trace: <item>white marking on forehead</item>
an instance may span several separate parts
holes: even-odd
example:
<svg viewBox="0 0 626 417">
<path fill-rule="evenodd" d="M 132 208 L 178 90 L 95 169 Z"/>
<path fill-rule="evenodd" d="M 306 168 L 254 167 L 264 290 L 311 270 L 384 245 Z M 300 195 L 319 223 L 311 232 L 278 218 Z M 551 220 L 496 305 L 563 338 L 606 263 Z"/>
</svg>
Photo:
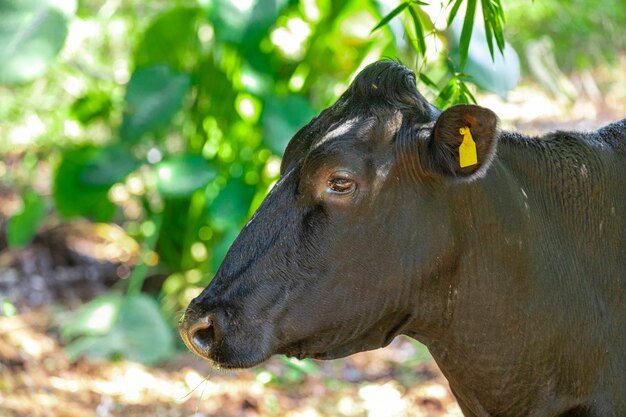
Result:
<svg viewBox="0 0 626 417">
<path fill-rule="evenodd" d="M 394 115 L 388 123 L 387 126 L 388 131 L 393 135 L 395 135 L 402 125 L 403 119 L 403 115 L 400 111 L 396 111 Z"/>
<path fill-rule="evenodd" d="M 376 173 L 378 178 L 385 177 L 386 177 L 389 172 L 391 168 L 391 162 L 387 161 L 376 168 Z"/>
<path fill-rule="evenodd" d="M 348 120 L 344 122 L 335 128 L 326 133 L 315 145 L 315 148 L 332 139 L 336 138 L 345 134 L 355 127 L 358 121 L 358 116 Z"/>
</svg>

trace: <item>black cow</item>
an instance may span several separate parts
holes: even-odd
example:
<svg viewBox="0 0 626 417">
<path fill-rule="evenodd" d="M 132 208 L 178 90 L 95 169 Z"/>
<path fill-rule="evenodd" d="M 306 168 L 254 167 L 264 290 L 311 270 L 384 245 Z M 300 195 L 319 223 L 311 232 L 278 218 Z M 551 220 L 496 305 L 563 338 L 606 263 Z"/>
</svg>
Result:
<svg viewBox="0 0 626 417">
<path fill-rule="evenodd" d="M 396 62 L 381 61 L 364 68 L 340 99 L 299 131 L 289 143 L 282 164 L 282 177 L 232 246 L 212 283 L 191 303 L 179 328 L 189 349 L 225 368 L 251 367 L 276 354 L 323 359 L 335 358 L 387 345 L 397 334 L 409 335 L 425 344 L 443 371 L 466 416 L 626 416 L 626 119 L 590 133 L 555 132 L 539 138 L 498 131 L 498 119 L 491 110 L 472 105 L 456 106 L 441 112 L 417 93 L 414 73 Z"/>
</svg>

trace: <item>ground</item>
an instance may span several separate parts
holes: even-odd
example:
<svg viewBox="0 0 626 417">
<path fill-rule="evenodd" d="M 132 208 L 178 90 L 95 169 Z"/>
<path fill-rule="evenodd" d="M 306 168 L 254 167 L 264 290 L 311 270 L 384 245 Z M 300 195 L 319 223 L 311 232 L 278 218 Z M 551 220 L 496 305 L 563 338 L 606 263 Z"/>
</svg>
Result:
<svg viewBox="0 0 626 417">
<path fill-rule="evenodd" d="M 135 363 L 122 361 L 113 363 L 82 359 L 75 363 L 69 363 L 55 336 L 49 311 L 39 309 L 14 317 L 0 319 L 0 356 L 2 360 L 0 382 L 0 413 L 1 417 L 50 416 L 66 417 L 203 416 L 227 417 L 282 416 L 424 416 L 437 417 L 461 415 L 445 381 L 431 360 L 410 369 L 400 364 L 405 360 L 423 356 L 408 339 L 397 340 L 390 348 L 355 355 L 343 361 L 318 362 L 320 369 L 309 376 L 296 370 L 284 359 L 274 358 L 257 369 L 238 371 L 224 371 L 213 369 L 209 364 L 186 353 L 182 353 L 166 364 L 157 368 L 148 368 Z"/>
<path fill-rule="evenodd" d="M 388 348 L 357 354 L 343 360 L 320 362 L 300 362 L 278 357 L 255 369 L 238 371 L 222 371 L 184 351 L 162 366 L 149 368 L 127 361 L 108 362 L 82 358 L 72 363 L 66 357 L 58 337 L 58 321 L 63 312 L 75 308 L 79 302 L 101 293 L 114 283 L 106 282 L 107 269 L 120 266 L 91 258 L 90 247 L 109 244 L 100 238 L 102 232 L 87 222 L 74 222 L 57 226 L 38 236 L 34 243 L 20 251 L 8 251 L 0 232 L 0 299 L 7 298 L 17 305 L 19 314 L 12 317 L 0 317 L 0 417 L 108 417 L 130 417 L 139 416 L 174 417 L 297 416 L 438 417 L 462 415 L 443 376 L 421 346 L 406 338 L 397 338 Z M 479 98 L 480 104 L 495 110 L 501 118 L 503 128 L 518 128 L 530 134 L 554 129 L 588 130 L 626 116 L 626 103 L 623 83 L 621 95 L 597 98 L 591 92 L 568 106 L 529 87 L 518 88 L 505 103 L 492 95 Z M 16 196 L 10 190 L 0 190 L 0 231 Z M 116 256 L 128 249 L 118 241 L 111 256 Z"/>
</svg>

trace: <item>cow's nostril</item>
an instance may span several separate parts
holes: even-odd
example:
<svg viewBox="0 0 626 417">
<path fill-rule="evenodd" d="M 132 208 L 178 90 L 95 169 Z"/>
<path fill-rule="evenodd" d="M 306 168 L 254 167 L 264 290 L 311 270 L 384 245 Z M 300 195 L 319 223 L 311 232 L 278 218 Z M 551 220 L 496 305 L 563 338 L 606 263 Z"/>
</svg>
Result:
<svg viewBox="0 0 626 417">
<path fill-rule="evenodd" d="M 188 333 L 190 341 L 196 348 L 202 352 L 206 353 L 209 349 L 214 340 L 215 336 L 214 327 L 212 324 L 211 320 L 207 317 L 198 322 L 193 324 L 190 328 Z"/>
</svg>

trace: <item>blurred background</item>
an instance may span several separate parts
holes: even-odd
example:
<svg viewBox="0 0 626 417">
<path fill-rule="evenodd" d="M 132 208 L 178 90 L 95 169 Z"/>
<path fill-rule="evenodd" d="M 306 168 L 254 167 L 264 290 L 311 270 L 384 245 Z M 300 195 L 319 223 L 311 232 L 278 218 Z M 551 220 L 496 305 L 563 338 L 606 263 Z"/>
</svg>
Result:
<svg viewBox="0 0 626 417">
<path fill-rule="evenodd" d="M 136 0 L 0 0 L 0 341 L 0 416 L 461 416 L 448 387 L 423 345 L 400 337 L 389 348 L 328 362 L 275 358 L 254 370 L 221 372 L 187 353 L 174 328 L 185 307 L 211 280 L 232 241 L 278 178 L 282 152 L 293 133 L 340 96 L 363 66 L 383 58 L 398 59 L 419 74 L 418 90 L 440 108 L 474 101 L 497 112 L 504 128 L 535 134 L 555 129 L 592 129 L 626 116 L 626 1 L 447 0 L 443 1 L 219 0 L 142 1 Z"/>
</svg>

